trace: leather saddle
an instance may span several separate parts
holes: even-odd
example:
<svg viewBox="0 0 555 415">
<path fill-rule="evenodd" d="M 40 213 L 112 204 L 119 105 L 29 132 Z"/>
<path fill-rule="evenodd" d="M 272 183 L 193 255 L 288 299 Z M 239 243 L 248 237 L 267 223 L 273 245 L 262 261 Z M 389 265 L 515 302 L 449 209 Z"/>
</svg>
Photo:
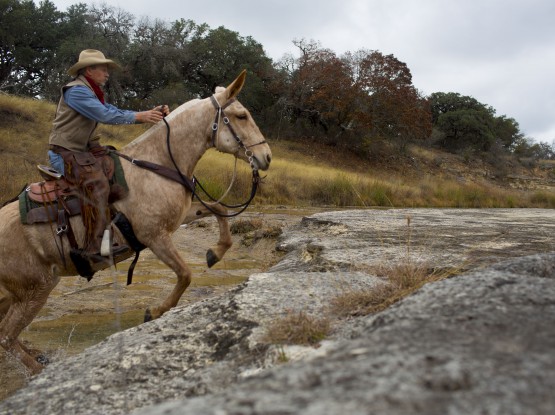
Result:
<svg viewBox="0 0 555 415">
<path fill-rule="evenodd" d="M 46 203 L 55 201 L 62 196 L 68 196 L 73 193 L 71 187 L 70 183 L 66 181 L 62 174 L 59 173 L 55 170 L 47 166 L 42 165 L 38 165 L 37 168 L 45 180 L 41 182 L 31 183 L 26 190 L 30 199 L 38 203 Z"/>
<path fill-rule="evenodd" d="M 39 205 L 28 210 L 25 223 L 29 224 L 53 222 L 58 222 L 59 210 L 64 210 L 70 216 L 80 214 L 81 211 L 80 202 L 77 196 L 77 188 L 69 183 L 61 174 L 47 166 L 38 165 L 37 168 L 45 180 L 40 182 L 32 183 L 25 189 L 25 193 L 30 204 Z"/>
</svg>

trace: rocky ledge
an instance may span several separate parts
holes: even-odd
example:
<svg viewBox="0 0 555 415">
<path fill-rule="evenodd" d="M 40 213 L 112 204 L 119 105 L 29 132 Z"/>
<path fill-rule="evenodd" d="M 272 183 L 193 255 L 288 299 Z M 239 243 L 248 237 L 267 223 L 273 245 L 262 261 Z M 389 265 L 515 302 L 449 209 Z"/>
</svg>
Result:
<svg viewBox="0 0 555 415">
<path fill-rule="evenodd" d="M 364 414 L 373 413 L 472 414 L 555 414 L 555 258 L 553 242 L 555 212 L 548 210 L 414 210 L 363 210 L 321 213 L 305 218 L 297 225 L 286 230 L 277 247 L 286 253 L 282 261 L 267 272 L 252 275 L 248 281 L 221 296 L 172 310 L 160 319 L 117 334 L 77 356 L 52 363 L 25 388 L 0 404 L 0 414 L 185 414 Z M 347 290 L 371 289 L 384 282 L 373 273 L 376 265 L 407 260 L 418 262 L 431 269 L 455 268 L 466 271 L 447 279 L 429 284 L 380 313 L 337 321 L 332 334 L 317 347 L 275 347 L 262 340 L 268 323 L 292 310 L 314 315 L 326 313 L 330 299 Z"/>
</svg>

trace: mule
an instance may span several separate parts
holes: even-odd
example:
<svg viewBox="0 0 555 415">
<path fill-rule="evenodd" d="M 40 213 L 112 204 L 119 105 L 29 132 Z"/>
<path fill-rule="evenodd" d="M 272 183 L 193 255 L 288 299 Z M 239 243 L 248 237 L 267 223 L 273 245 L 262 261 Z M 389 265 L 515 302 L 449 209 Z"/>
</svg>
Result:
<svg viewBox="0 0 555 415">
<path fill-rule="evenodd" d="M 133 161 L 141 159 L 178 171 L 186 177 L 192 177 L 195 166 L 204 153 L 212 147 L 250 163 L 253 170 L 268 170 L 272 157 L 271 150 L 249 112 L 236 98 L 244 85 L 246 74 L 244 70 L 227 88 L 218 88 L 210 98 L 193 100 L 180 106 L 166 117 L 167 125 L 161 121 L 119 151 Z M 22 330 L 29 325 L 46 302 L 49 295 L 62 276 L 78 275 L 67 253 L 62 259 L 54 233 L 54 224 L 26 225 L 21 223 L 18 202 L 13 202 L 0 209 L 0 345 L 24 364 L 33 375 L 40 372 L 43 366 L 34 352 L 25 347 L 18 339 Z M 191 271 L 174 245 L 171 237 L 191 212 L 191 190 L 179 183 L 142 168 L 132 162 L 121 160 L 129 191 L 125 198 L 114 203 L 113 208 L 125 215 L 131 224 L 138 240 L 147 247 L 165 264 L 175 272 L 177 280 L 173 289 L 160 305 L 149 307 L 151 318 L 157 318 L 176 305 L 191 281 Z M 76 239 L 83 242 L 85 231 L 79 216 L 73 216 L 70 220 Z M 113 232 L 115 243 L 125 244 L 124 239 L 117 229 Z M 171 126 L 171 154 L 165 143 L 167 131 Z M 226 241 L 220 251 L 216 248 L 215 256 L 224 255 Z"/>
</svg>

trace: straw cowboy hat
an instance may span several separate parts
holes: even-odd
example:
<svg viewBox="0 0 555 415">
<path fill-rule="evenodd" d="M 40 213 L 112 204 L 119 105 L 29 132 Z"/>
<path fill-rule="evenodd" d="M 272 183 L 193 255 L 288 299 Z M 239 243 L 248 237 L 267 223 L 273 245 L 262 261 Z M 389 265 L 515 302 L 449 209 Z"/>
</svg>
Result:
<svg viewBox="0 0 555 415">
<path fill-rule="evenodd" d="M 109 69 L 119 69 L 120 65 L 110 59 L 106 59 L 103 53 L 97 50 L 91 49 L 86 49 L 80 53 L 78 62 L 71 67 L 68 71 L 68 74 L 72 76 L 77 76 L 79 70 L 89 66 L 104 64 L 108 65 Z"/>
</svg>

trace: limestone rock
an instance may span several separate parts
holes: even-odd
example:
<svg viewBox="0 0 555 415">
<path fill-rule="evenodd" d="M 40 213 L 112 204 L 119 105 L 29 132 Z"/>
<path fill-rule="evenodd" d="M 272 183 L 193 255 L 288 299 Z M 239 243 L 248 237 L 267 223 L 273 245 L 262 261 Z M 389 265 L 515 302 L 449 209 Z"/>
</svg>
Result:
<svg viewBox="0 0 555 415">
<path fill-rule="evenodd" d="M 551 210 L 405 209 L 384 211 L 351 211 L 322 213 L 306 218 L 285 232 L 277 247 L 287 253 L 281 262 L 267 272 L 252 275 L 248 281 L 221 296 L 186 307 L 175 308 L 161 318 L 117 334 L 77 356 L 51 364 L 25 388 L 0 404 L 0 414 L 122 414 L 326 414 L 411 413 L 434 414 L 555 414 L 555 257 L 553 243 L 555 213 Z M 339 321 L 332 335 L 317 348 L 286 347 L 288 363 L 279 363 L 275 348 L 261 341 L 267 324 L 292 309 L 316 315 L 326 312 L 330 299 L 345 290 L 369 289 L 384 282 L 374 274 L 375 265 L 408 260 L 418 261 L 433 269 L 451 267 L 471 270 L 450 279 L 430 284 L 386 310 L 375 315 Z"/>
</svg>

